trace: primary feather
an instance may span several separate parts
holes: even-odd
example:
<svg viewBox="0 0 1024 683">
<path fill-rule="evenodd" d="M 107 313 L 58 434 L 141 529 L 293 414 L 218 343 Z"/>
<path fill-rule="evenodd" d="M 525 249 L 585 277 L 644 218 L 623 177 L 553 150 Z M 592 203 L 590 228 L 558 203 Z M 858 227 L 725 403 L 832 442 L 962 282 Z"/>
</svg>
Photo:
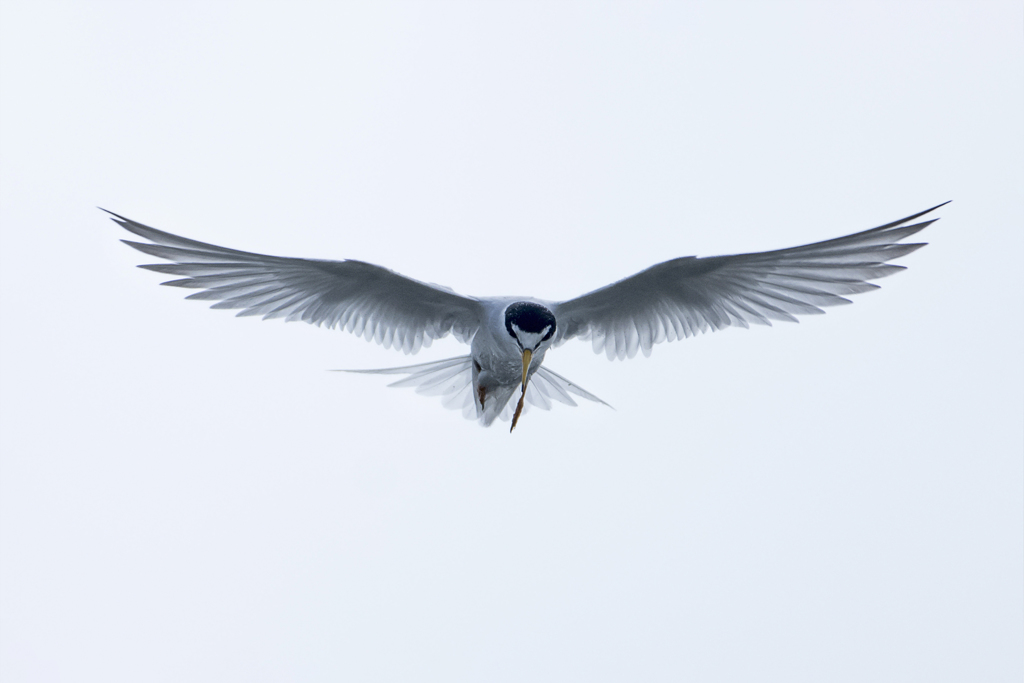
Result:
<svg viewBox="0 0 1024 683">
<path fill-rule="evenodd" d="M 736 325 L 747 328 L 750 323 L 770 325 L 772 320 L 795 321 L 797 315 L 822 314 L 822 307 L 851 303 L 845 296 L 878 288 L 868 281 L 888 276 L 904 268 L 886 262 L 917 250 L 925 244 L 903 244 L 899 242 L 927 227 L 937 219 L 905 225 L 942 205 L 880 227 L 839 238 L 792 248 L 765 252 L 703 258 L 691 256 L 666 261 L 613 284 L 554 306 L 553 310 L 560 324 L 556 344 L 575 337 L 591 339 L 595 353 L 604 351 L 609 359 L 633 358 L 639 349 L 648 356 L 654 344 L 689 337 L 698 333 Z"/>
<path fill-rule="evenodd" d="M 234 250 L 184 238 L 149 227 L 113 213 L 115 223 L 152 243 L 121 240 L 141 252 L 174 262 L 170 264 L 146 264 L 141 268 L 184 277 L 161 284 L 203 290 L 185 298 L 218 301 L 211 308 L 241 309 L 237 315 L 302 321 L 331 328 L 338 327 L 409 354 L 452 332 L 462 342 L 472 338 L 480 319 L 480 301 L 408 278 L 382 267 L 356 260 L 337 261 L 279 257 Z"/>
</svg>

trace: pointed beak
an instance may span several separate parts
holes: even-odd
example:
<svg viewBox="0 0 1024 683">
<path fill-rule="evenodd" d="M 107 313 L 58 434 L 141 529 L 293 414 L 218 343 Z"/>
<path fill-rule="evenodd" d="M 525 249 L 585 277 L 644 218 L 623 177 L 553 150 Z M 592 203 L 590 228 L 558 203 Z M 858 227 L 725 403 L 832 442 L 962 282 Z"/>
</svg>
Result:
<svg viewBox="0 0 1024 683">
<path fill-rule="evenodd" d="M 515 429 L 523 408 L 525 399 L 529 368 L 532 358 L 532 350 L 524 350 L 522 358 L 523 363 L 522 386 L 522 392 L 512 418 L 510 433 Z"/>
</svg>

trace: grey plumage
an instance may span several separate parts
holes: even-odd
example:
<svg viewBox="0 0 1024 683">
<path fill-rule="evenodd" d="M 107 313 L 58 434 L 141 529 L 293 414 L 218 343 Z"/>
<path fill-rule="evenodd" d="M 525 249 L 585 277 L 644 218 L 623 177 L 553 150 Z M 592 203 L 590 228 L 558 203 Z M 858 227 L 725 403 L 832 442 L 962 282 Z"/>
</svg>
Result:
<svg viewBox="0 0 1024 683">
<path fill-rule="evenodd" d="M 796 315 L 823 314 L 822 307 L 852 303 L 845 296 L 879 288 L 867 281 L 885 277 L 905 268 L 886 262 L 917 250 L 925 244 L 900 244 L 938 219 L 905 225 L 945 204 L 880 227 L 839 238 L 792 248 L 756 253 L 700 258 L 691 256 L 666 261 L 613 284 L 559 304 L 553 309 L 561 324 L 556 344 L 574 337 L 591 338 L 595 352 L 605 352 L 609 358 L 632 358 L 639 349 L 647 356 L 655 343 L 671 341 L 734 325 L 745 327 L 755 324 L 771 325 L 772 320 L 796 322 Z"/>
<path fill-rule="evenodd" d="M 211 308 L 238 309 L 240 316 L 257 315 L 342 329 L 411 354 L 450 333 L 472 347 L 469 356 L 402 368 L 362 371 L 408 375 L 393 386 L 414 386 L 422 393 L 443 395 L 446 404 L 487 425 L 511 413 L 510 399 L 521 382 L 528 403 L 548 410 L 552 400 L 575 405 L 569 394 L 604 403 L 542 365 L 547 350 L 573 338 L 590 339 L 595 351 L 613 359 L 632 358 L 639 350 L 649 356 L 654 345 L 728 327 L 796 320 L 799 315 L 823 313 L 824 307 L 850 303 L 847 296 L 878 288 L 870 282 L 904 269 L 888 262 L 912 252 L 925 244 L 901 242 L 938 219 L 911 223 L 942 205 L 876 228 L 827 241 L 774 251 L 703 258 L 691 256 L 668 260 L 610 285 L 561 303 L 528 299 L 524 308 L 552 314 L 556 330 L 546 336 L 521 331 L 504 317 L 510 306 L 524 300 L 507 297 L 477 298 L 459 295 L 444 287 L 416 281 L 379 266 L 355 260 L 336 261 L 278 257 L 229 249 L 166 233 L 112 213 L 116 223 L 149 242 L 122 240 L 133 248 L 172 263 L 141 265 L 148 270 L 178 276 L 164 285 L 200 290 L 186 298 L 216 301 Z"/>
</svg>

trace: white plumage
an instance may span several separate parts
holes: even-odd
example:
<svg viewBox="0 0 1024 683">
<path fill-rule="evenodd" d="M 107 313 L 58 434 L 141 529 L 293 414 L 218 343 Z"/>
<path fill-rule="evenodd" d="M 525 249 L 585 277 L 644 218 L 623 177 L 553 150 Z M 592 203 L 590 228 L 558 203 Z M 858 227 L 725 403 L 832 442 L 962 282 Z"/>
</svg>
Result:
<svg viewBox="0 0 1024 683">
<path fill-rule="evenodd" d="M 498 417 L 513 417 L 511 398 L 520 385 L 527 403 L 549 410 L 553 400 L 575 406 L 570 394 L 597 402 L 601 400 L 541 365 L 548 349 L 573 338 L 590 339 L 595 351 L 613 359 L 633 358 L 638 350 L 649 356 L 653 345 L 735 325 L 770 324 L 772 320 L 796 321 L 798 315 L 823 313 L 822 307 L 850 303 L 846 296 L 878 288 L 869 282 L 904 269 L 888 262 L 925 245 L 901 242 L 936 221 L 911 222 L 940 206 L 867 231 L 812 244 L 767 252 L 703 258 L 688 256 L 667 261 L 602 288 L 563 303 L 505 297 L 477 298 L 459 295 L 444 287 L 419 282 L 379 266 L 355 260 L 338 261 L 277 257 L 229 249 L 176 236 L 113 214 L 116 223 L 149 242 L 123 241 L 142 252 L 172 262 L 139 267 L 181 277 L 162 284 L 200 290 L 186 298 L 217 301 L 211 308 L 240 309 L 238 316 L 255 315 L 340 328 L 409 354 L 450 333 L 471 347 L 470 355 L 421 365 L 363 372 L 408 375 L 392 385 L 416 387 L 419 393 L 442 395 L 445 404 L 488 426 Z"/>
</svg>

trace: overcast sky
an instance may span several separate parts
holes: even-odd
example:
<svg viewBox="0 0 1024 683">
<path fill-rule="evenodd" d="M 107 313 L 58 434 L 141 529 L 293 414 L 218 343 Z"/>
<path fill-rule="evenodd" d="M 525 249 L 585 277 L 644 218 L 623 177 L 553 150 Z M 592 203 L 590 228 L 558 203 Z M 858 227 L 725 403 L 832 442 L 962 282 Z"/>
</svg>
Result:
<svg viewBox="0 0 1024 683">
<path fill-rule="evenodd" d="M 408 2 L 402 3 L 54 2 L 6 0 L 0 7 L 0 288 L 2 307 L 0 414 L 0 672 L 5 682 L 120 681 L 1020 681 L 1024 675 L 1024 322 L 1024 59 L 1020 2 Z M 874 227 L 949 200 L 919 251 L 901 260 L 909 268 L 849 305 L 792 325 L 726 331 L 657 347 L 651 358 L 612 363 L 577 341 L 548 353 L 546 364 L 612 404 L 529 412 L 511 436 L 505 422 L 485 430 L 429 397 L 386 387 L 387 377 L 326 372 L 428 361 L 466 353 L 450 338 L 411 358 L 335 331 L 213 312 L 135 265 L 153 261 L 117 242 L 125 236 L 96 206 L 213 244 L 278 255 L 362 259 L 468 294 L 569 298 L 669 258 L 782 248 Z"/>
</svg>

